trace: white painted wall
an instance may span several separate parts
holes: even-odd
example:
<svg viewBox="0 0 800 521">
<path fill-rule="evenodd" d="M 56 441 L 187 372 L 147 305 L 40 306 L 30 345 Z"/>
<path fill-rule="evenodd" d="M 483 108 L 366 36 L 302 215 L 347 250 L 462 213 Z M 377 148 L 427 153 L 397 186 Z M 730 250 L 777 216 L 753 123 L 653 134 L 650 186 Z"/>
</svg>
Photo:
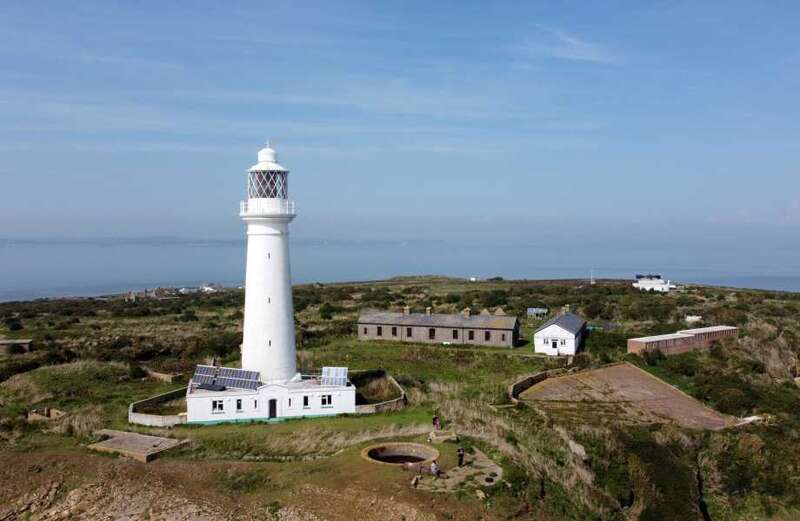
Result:
<svg viewBox="0 0 800 521">
<path fill-rule="evenodd" d="M 575 355 L 580 346 L 582 337 L 581 333 L 574 335 L 554 323 L 546 328 L 534 334 L 534 349 L 536 353 L 541 353 L 554 356 L 561 355 Z M 557 345 L 554 349 L 552 345 L 555 339 Z"/>
<path fill-rule="evenodd" d="M 247 226 L 247 254 L 245 303 L 242 354 L 242 369 L 259 371 L 262 382 L 281 381 L 293 378 L 296 373 L 295 338 L 288 238 L 288 223 L 295 217 L 291 214 L 266 217 L 243 216 Z M 249 203 L 255 201 L 265 201 L 261 199 L 250 199 Z"/>
<path fill-rule="evenodd" d="M 256 391 L 236 390 L 228 390 L 219 392 L 199 391 L 187 394 L 187 423 L 246 421 L 251 420 L 269 420 L 269 400 L 276 399 L 276 419 L 294 418 L 308 416 L 327 416 L 348 413 L 355 413 L 355 386 L 322 386 L 316 385 L 293 389 L 284 385 L 265 385 Z M 223 412 L 214 411 L 212 405 L 213 400 L 223 400 Z M 322 405 L 322 395 L 330 395 L 333 404 L 326 406 Z M 237 400 L 241 400 L 242 410 L 236 410 Z M 308 397 L 308 407 L 304 406 L 304 397 Z"/>
</svg>

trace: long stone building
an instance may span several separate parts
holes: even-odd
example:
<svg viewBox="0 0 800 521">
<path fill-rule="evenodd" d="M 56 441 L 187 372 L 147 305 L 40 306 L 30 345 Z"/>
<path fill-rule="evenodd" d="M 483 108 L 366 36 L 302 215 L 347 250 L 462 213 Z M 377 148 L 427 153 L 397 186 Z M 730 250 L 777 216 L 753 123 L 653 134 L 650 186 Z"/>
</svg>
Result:
<svg viewBox="0 0 800 521">
<path fill-rule="evenodd" d="M 626 352 L 639 354 L 645 351 L 659 351 L 666 355 L 672 355 L 709 347 L 713 342 L 726 337 L 734 337 L 738 335 L 738 328 L 730 326 L 719 325 L 707 327 L 683 330 L 673 333 L 628 339 Z"/>
<path fill-rule="evenodd" d="M 459 314 L 442 314 L 432 313 L 429 307 L 425 313 L 411 313 L 408 307 L 402 312 L 369 311 L 361 314 L 358 321 L 358 339 L 363 340 L 380 340 L 404 342 L 466 344 L 492 346 L 514 347 L 519 340 L 519 326 L 517 317 L 505 315 L 499 308 L 494 315 L 485 310 L 480 314 L 472 316 L 468 308 Z"/>
</svg>

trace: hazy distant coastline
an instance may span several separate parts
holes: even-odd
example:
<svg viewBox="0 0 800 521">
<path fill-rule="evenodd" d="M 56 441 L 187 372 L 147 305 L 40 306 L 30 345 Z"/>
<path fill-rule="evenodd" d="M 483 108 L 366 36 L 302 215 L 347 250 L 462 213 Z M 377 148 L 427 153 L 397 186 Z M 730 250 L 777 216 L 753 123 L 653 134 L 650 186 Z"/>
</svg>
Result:
<svg viewBox="0 0 800 521">
<path fill-rule="evenodd" d="M 800 273 L 792 259 L 768 258 L 756 264 L 737 251 L 705 252 L 685 248 L 653 247 L 634 249 L 613 248 L 599 249 L 590 245 L 565 243 L 548 247 L 528 241 L 491 244 L 491 238 L 484 242 L 466 243 L 462 241 L 383 239 L 346 240 L 292 237 L 291 267 L 294 283 L 378 280 L 400 275 L 435 273 L 467 278 L 500 276 L 510 279 L 565 279 L 588 278 L 592 269 L 596 278 L 632 279 L 635 273 L 654 271 L 678 282 L 772 290 L 800 291 Z M 135 238 L 0 238 L 0 301 L 69 296 L 91 296 L 120 293 L 147 288 L 197 286 L 208 281 L 235 287 L 243 283 L 245 240 L 160 237 Z"/>
</svg>

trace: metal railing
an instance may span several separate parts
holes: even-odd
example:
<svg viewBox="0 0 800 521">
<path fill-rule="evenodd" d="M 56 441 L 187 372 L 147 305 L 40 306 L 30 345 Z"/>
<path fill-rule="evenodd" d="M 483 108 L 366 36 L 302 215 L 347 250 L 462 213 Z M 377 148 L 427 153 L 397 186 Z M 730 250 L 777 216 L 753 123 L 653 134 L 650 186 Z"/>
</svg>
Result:
<svg viewBox="0 0 800 521">
<path fill-rule="evenodd" d="M 252 200 L 240 202 L 240 216 L 260 216 L 283 215 L 295 215 L 295 205 L 294 201 L 279 199 L 250 199 Z"/>
</svg>

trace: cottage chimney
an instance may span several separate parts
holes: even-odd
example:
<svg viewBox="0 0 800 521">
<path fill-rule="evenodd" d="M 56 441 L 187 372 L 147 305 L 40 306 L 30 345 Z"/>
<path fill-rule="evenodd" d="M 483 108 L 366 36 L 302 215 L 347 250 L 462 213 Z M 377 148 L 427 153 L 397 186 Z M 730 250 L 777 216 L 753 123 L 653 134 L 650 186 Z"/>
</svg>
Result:
<svg viewBox="0 0 800 521">
<path fill-rule="evenodd" d="M 411 311 L 411 310 L 410 306 L 404 306 L 403 309 L 403 314 L 406 315 L 410 315 Z"/>
<path fill-rule="evenodd" d="M 465 317 L 469 317 L 471 314 L 471 309 L 470 307 L 466 307 L 461 311 L 461 315 Z"/>
<path fill-rule="evenodd" d="M 571 305 L 567 304 L 562 307 L 562 313 L 567 314 L 565 313 L 570 313 L 570 306 Z"/>
<path fill-rule="evenodd" d="M 431 315 L 431 307 L 426 307 L 425 310 L 425 314 L 427 315 Z"/>
</svg>

